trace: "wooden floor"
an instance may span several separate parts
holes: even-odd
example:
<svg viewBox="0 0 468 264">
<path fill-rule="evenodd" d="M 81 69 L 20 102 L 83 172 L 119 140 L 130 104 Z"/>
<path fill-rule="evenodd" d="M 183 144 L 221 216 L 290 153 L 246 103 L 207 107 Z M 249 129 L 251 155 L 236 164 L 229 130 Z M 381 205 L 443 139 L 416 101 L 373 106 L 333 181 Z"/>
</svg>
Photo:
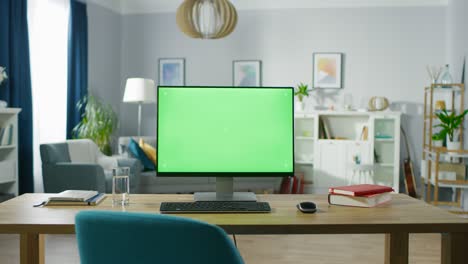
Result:
<svg viewBox="0 0 468 264">
<path fill-rule="evenodd" d="M 237 236 L 238 246 L 243 257 L 247 264 L 278 264 L 283 263 L 306 264 L 339 264 L 343 263 L 352 264 L 374 264 L 383 263 L 384 249 L 384 235 L 304 235 L 302 236 Z M 75 237 L 71 235 L 52 235 L 46 237 L 46 264 L 57 264 L 79 264 L 79 260 Z M 410 255 L 409 264 L 425 264 L 440 263 L 440 235 L 434 234 L 416 234 L 410 236 Z M 15 235 L 0 235 L 0 264 L 19 264 L 19 237 Z"/>
</svg>

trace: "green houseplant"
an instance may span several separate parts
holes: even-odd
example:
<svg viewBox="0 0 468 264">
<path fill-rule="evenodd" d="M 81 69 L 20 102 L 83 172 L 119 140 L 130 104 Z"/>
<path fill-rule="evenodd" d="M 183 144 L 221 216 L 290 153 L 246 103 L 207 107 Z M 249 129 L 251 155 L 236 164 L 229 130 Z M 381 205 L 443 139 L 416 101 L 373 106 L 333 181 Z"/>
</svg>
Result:
<svg viewBox="0 0 468 264">
<path fill-rule="evenodd" d="M 111 143 L 112 135 L 117 128 L 118 124 L 118 119 L 116 114 L 110 105 L 102 103 L 99 99 L 91 95 L 88 95 L 81 99 L 76 106 L 79 111 L 83 111 L 82 119 L 73 130 L 74 137 L 79 139 L 86 138 L 93 140 L 104 154 L 108 155 L 112 155 Z"/>
<path fill-rule="evenodd" d="M 294 95 L 298 97 L 298 101 L 296 107 L 297 109 L 295 110 L 299 111 L 303 111 L 305 107 L 304 103 L 303 101 L 304 97 L 308 97 L 309 95 L 308 89 L 308 85 L 303 83 L 300 83 L 297 87 L 296 91 L 295 91 Z"/>
<path fill-rule="evenodd" d="M 437 116 L 441 123 L 434 126 L 439 128 L 440 126 L 442 135 L 446 135 L 447 143 L 447 150 L 455 150 L 460 148 L 459 135 L 459 129 L 463 122 L 465 116 L 468 112 L 468 109 L 461 114 L 457 115 L 453 111 L 449 113 L 445 109 L 435 114 Z"/>
<path fill-rule="evenodd" d="M 443 142 L 446 136 L 446 135 L 444 131 L 439 131 L 439 132 L 432 135 L 432 146 L 437 147 L 441 147 L 443 146 Z"/>
</svg>

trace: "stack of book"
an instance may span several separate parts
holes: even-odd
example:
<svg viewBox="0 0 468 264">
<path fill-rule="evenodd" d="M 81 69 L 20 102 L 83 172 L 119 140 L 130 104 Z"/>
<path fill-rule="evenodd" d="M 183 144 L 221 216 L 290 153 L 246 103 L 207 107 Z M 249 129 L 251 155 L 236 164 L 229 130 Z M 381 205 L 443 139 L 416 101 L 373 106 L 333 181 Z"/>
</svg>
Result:
<svg viewBox="0 0 468 264">
<path fill-rule="evenodd" d="M 345 186 L 329 188 L 328 202 L 332 205 L 338 205 L 360 207 L 373 207 L 390 202 L 392 198 L 391 192 L 394 190 L 391 187 L 378 185 L 366 184 L 360 184 L 358 185 Z"/>
<path fill-rule="evenodd" d="M 5 127 L 0 127 L 0 146 L 5 146 L 12 145 L 13 141 L 13 125 L 9 125 Z"/>
<path fill-rule="evenodd" d="M 67 190 L 49 197 L 47 200 L 42 203 L 35 206 L 36 207 L 45 205 L 48 206 L 73 206 L 92 205 L 96 205 L 100 203 L 106 197 L 104 193 L 100 193 L 96 191 L 71 190 L 70 190 Z"/>
<path fill-rule="evenodd" d="M 282 180 L 280 188 L 280 194 L 302 194 L 304 193 L 304 189 L 306 184 L 311 184 L 311 182 L 306 181 L 304 178 L 304 173 L 302 172 L 296 172 L 294 176 L 290 177 L 286 177 Z"/>
</svg>

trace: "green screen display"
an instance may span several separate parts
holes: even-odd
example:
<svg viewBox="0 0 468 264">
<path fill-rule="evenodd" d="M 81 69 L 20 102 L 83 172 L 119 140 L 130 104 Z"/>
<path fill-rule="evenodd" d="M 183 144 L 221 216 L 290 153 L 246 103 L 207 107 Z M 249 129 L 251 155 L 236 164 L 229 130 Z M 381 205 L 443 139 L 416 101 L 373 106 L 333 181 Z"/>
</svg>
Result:
<svg viewBox="0 0 468 264">
<path fill-rule="evenodd" d="M 165 173 L 293 173 L 293 88 L 287 88 L 184 87 L 158 87 L 158 172 Z"/>
</svg>

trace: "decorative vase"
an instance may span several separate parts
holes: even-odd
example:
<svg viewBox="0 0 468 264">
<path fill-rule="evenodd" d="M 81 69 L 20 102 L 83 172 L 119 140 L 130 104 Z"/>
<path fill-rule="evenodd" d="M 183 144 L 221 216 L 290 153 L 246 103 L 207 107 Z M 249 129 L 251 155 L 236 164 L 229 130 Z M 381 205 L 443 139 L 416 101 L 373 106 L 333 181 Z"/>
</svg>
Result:
<svg viewBox="0 0 468 264">
<path fill-rule="evenodd" d="M 295 104 L 295 111 L 298 112 L 304 112 L 305 106 L 304 102 L 302 101 L 296 101 Z"/>
<path fill-rule="evenodd" d="M 444 100 L 437 100 L 435 104 L 435 110 L 437 111 L 441 111 L 445 109 L 446 109 L 446 105 Z"/>
<path fill-rule="evenodd" d="M 449 135 L 447 135 L 446 146 L 447 144 L 447 150 L 459 150 L 461 146 L 461 142 L 459 141 L 451 141 Z M 458 153 L 452 152 L 448 152 L 449 157 L 450 156 L 453 156 L 457 154 Z M 454 133 L 454 139 L 458 138 L 458 136 L 455 136 L 459 133 Z M 454 162 L 456 162 L 455 160 Z"/>
<path fill-rule="evenodd" d="M 0 110 L 1 108 L 5 108 L 9 105 L 8 104 L 6 101 L 0 100 Z"/>
<path fill-rule="evenodd" d="M 432 142 L 432 146 L 435 147 L 442 147 L 443 145 L 443 140 L 433 140 Z"/>
<path fill-rule="evenodd" d="M 449 70 L 449 66 L 447 63 L 444 68 L 442 74 L 439 79 L 438 83 L 442 85 L 440 86 L 443 88 L 453 88 L 449 85 L 446 84 L 452 84 L 453 82 L 453 80 Z"/>
</svg>

